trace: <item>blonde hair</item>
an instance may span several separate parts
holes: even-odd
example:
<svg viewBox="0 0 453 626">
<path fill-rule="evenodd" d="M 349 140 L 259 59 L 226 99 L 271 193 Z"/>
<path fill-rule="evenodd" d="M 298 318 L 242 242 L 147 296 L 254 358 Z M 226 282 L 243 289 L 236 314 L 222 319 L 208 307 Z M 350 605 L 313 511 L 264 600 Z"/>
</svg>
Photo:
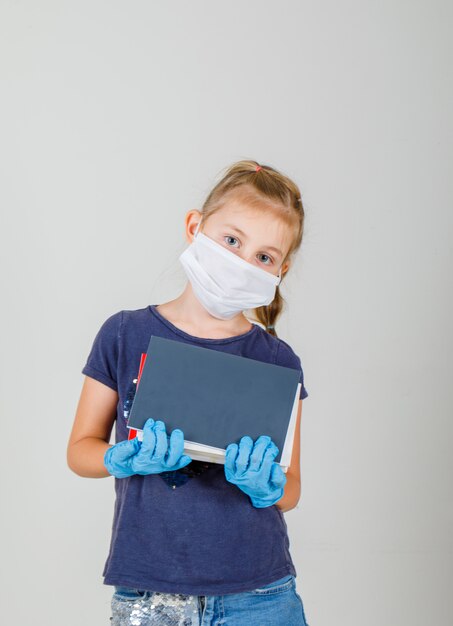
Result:
<svg viewBox="0 0 453 626">
<path fill-rule="evenodd" d="M 286 256 L 282 261 L 282 265 L 298 250 L 302 242 L 304 223 L 304 210 L 299 188 L 293 181 L 283 174 L 270 166 L 261 164 L 253 160 L 240 160 L 225 168 L 223 176 L 210 192 L 202 206 L 201 211 L 203 223 L 212 214 L 221 209 L 231 197 L 238 197 L 251 207 L 273 211 L 293 229 L 294 234 L 291 245 Z M 284 300 L 277 285 L 274 299 L 270 304 L 258 307 L 253 310 L 256 320 L 264 326 L 269 334 L 277 336 L 275 329 L 276 322 L 283 309 Z"/>
</svg>

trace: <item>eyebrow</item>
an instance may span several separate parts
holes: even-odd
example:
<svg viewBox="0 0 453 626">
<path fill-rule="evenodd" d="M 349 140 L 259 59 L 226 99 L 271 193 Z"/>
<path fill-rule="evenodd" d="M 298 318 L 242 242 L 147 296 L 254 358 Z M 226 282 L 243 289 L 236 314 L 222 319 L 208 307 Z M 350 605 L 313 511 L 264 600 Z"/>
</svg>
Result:
<svg viewBox="0 0 453 626">
<path fill-rule="evenodd" d="M 247 238 L 247 235 L 237 227 L 235 225 L 229 224 L 224 224 L 224 227 L 228 227 L 233 229 L 237 232 L 242 236 L 246 238 Z M 283 256 L 282 251 L 277 248 L 273 246 L 262 246 L 265 248 L 274 251 L 282 256 Z"/>
</svg>

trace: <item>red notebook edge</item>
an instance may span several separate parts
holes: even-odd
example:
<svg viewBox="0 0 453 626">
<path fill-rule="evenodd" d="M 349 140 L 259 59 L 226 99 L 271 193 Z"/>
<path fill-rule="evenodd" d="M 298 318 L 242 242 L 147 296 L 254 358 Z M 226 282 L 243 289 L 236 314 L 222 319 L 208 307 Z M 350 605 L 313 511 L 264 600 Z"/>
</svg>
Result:
<svg viewBox="0 0 453 626">
<path fill-rule="evenodd" d="M 141 353 L 141 355 L 139 369 L 137 380 L 137 389 L 139 384 L 144 365 L 146 360 L 147 354 L 145 353 Z M 136 437 L 138 431 L 135 429 L 131 428 L 130 427 L 128 436 L 128 440 L 130 440 Z"/>
</svg>

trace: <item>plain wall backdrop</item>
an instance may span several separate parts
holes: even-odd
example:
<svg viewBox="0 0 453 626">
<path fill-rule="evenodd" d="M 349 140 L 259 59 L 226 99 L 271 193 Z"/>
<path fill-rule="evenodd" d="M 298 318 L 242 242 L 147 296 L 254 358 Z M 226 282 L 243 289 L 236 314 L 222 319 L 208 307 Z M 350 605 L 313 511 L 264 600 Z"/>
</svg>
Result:
<svg viewBox="0 0 453 626">
<path fill-rule="evenodd" d="M 200 207 L 223 167 L 247 157 L 280 169 L 299 184 L 306 213 L 305 237 L 296 262 L 281 287 L 287 304 L 276 331 L 301 357 L 309 397 L 304 401 L 301 430 L 301 498 L 298 507 L 285 515 L 298 576 L 296 580 L 310 626 L 451 625 L 453 572 L 452 431 L 452 104 L 452 4 L 446 1 L 237 1 L 9 1 L 0 1 L 0 160 L 2 343 L 1 351 L 2 483 L 2 622 L 98 626 L 109 622 L 112 587 L 103 585 L 101 574 L 108 551 L 113 514 L 114 478 L 88 479 L 77 476 L 66 466 L 66 447 L 83 381 L 81 372 L 100 324 L 114 312 L 168 301 L 181 293 L 187 279 L 177 258 L 185 248 L 184 217 L 188 210 Z"/>
</svg>

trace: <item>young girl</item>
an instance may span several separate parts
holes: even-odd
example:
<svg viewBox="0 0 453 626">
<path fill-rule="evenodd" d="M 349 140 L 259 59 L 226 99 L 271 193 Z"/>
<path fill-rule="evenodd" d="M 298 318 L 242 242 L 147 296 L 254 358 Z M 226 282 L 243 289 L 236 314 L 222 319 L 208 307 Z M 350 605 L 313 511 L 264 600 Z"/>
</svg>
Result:
<svg viewBox="0 0 453 626">
<path fill-rule="evenodd" d="M 304 212 L 299 189 L 290 179 L 273 168 L 246 160 L 233 164 L 209 194 L 201 210 L 189 210 L 184 221 L 189 245 L 179 258 L 189 280 L 180 296 L 168 302 L 114 313 L 100 326 L 82 373 L 86 374 L 68 446 L 67 457 L 69 468 L 80 476 L 98 478 L 114 475 L 116 496 L 110 548 L 103 572 L 104 584 L 115 586 L 111 603 L 113 625 L 223 626 L 306 626 L 304 607 L 295 585 L 296 572 L 289 550 L 287 528 L 283 513 L 296 507 L 300 496 L 300 424 L 303 398 L 308 397 L 300 359 L 287 343 L 276 336 L 275 325 L 284 304 L 278 287 L 303 239 Z M 185 433 L 175 428 L 167 438 L 165 422 L 148 419 L 143 430 L 143 441 L 128 438 L 127 418 L 135 393 L 141 353 L 146 353 L 151 334 L 299 370 L 301 386 L 298 415 L 290 466 L 286 474 L 274 460 L 279 450 L 266 433 L 254 441 L 247 434 L 226 448 L 225 464 L 200 462 L 183 453 Z M 116 445 L 108 444 L 115 421 Z M 246 310 L 254 311 L 254 323 L 243 314 Z"/>
</svg>

